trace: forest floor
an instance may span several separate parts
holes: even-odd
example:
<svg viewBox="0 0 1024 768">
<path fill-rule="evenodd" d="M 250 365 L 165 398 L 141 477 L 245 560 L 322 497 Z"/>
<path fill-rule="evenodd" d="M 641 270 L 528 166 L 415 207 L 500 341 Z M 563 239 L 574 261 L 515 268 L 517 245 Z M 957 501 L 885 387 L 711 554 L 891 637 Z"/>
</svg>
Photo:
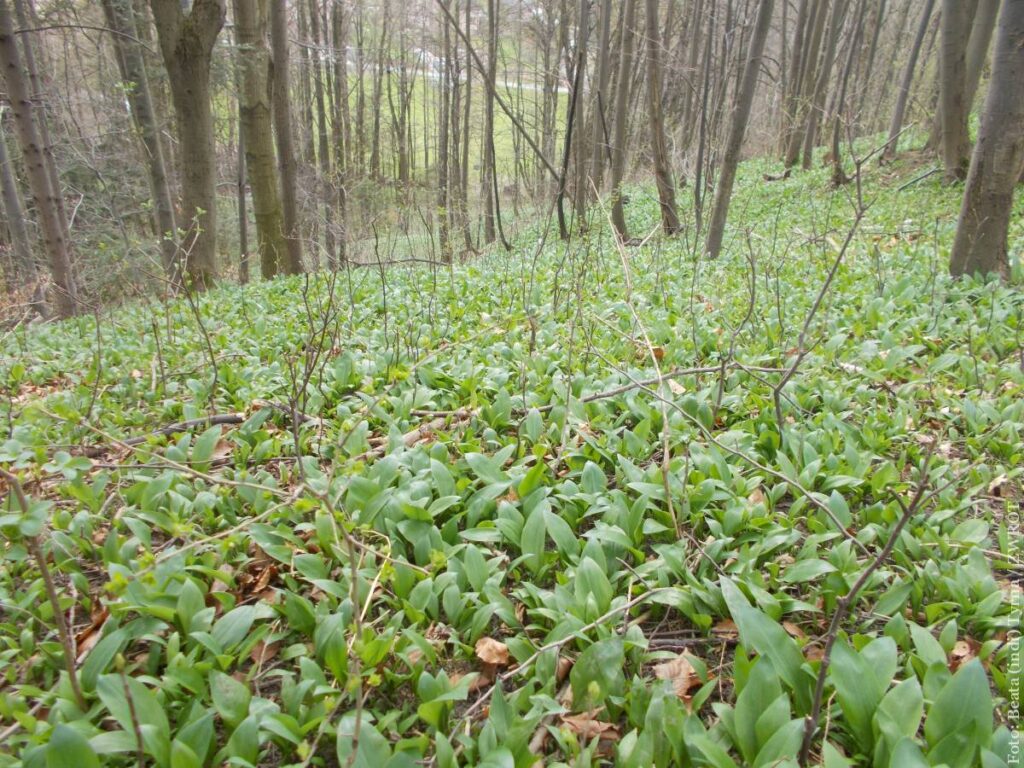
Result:
<svg viewBox="0 0 1024 768">
<path fill-rule="evenodd" d="M 798 763 L 808 713 L 821 715 L 804 762 L 829 766 L 1009 766 L 1019 714 L 1024 422 L 1024 295 L 1011 286 L 947 278 L 947 260 L 960 196 L 910 157 L 884 168 L 867 164 L 860 184 L 830 190 L 826 168 L 767 183 L 768 163 L 747 162 L 737 185 L 726 252 L 717 262 L 697 261 L 689 237 L 660 238 L 652 188 L 631 190 L 630 225 L 645 245 L 617 250 L 599 209 L 588 234 L 565 246 L 549 224 L 520 239 L 519 247 L 448 268 L 361 269 L 218 289 L 193 300 L 128 304 L 101 317 L 16 329 L 3 339 L 0 466 L 20 478 L 28 509 L 7 493 L 0 575 L 0 766 L 257 765 L 452 765 L 791 766 Z M 81 698 L 72 689 L 39 563 L 39 548 L 67 623 Z M 1018 211 L 1010 241 L 1019 256 L 1024 224 Z"/>
</svg>

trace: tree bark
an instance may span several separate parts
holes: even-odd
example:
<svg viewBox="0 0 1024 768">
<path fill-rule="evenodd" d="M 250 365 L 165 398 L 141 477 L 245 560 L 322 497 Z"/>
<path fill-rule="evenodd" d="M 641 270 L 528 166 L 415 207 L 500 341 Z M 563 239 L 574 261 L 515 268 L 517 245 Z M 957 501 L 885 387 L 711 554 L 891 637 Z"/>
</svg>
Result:
<svg viewBox="0 0 1024 768">
<path fill-rule="evenodd" d="M 925 4 L 909 56 L 904 71 L 898 91 L 889 131 L 888 141 L 883 153 L 883 159 L 890 159 L 895 155 L 900 132 L 902 131 L 904 118 L 918 58 L 928 29 L 935 0 L 926 0 Z"/>
<path fill-rule="evenodd" d="M 943 0 L 941 19 L 940 88 L 941 154 L 947 181 L 963 180 L 967 175 L 970 153 L 966 72 L 966 54 L 972 14 L 971 0 Z"/>
<path fill-rule="evenodd" d="M 770 25 L 774 0 L 760 0 L 757 16 L 749 47 L 741 85 L 731 123 L 714 200 L 706 245 L 706 253 L 711 258 L 717 258 L 721 251 L 726 221 L 742 145 L 753 102 L 765 43 Z"/>
<path fill-rule="evenodd" d="M 646 0 L 647 80 L 647 91 L 652 153 L 656 185 L 658 191 L 663 231 L 670 236 L 680 232 L 680 223 L 676 208 L 675 189 L 667 151 L 662 106 L 661 79 L 661 39 L 658 18 L 658 0 Z"/>
<path fill-rule="evenodd" d="M 271 0 L 270 26 L 271 30 L 271 52 L 273 64 L 273 120 L 276 137 L 278 161 L 282 192 L 283 223 L 286 251 L 282 265 L 283 271 L 289 274 L 303 273 L 302 246 L 298 224 L 296 169 L 292 131 L 289 58 L 287 31 L 287 9 L 285 3 L 278 0 Z"/>
<path fill-rule="evenodd" d="M 174 275 L 176 283 L 181 274 L 181 260 L 194 288 L 202 290 L 212 285 L 216 276 L 217 199 L 213 116 L 210 94 L 210 76 L 213 45 L 224 23 L 226 11 L 224 0 L 194 0 L 190 11 L 185 14 L 179 0 L 150 0 L 162 54 L 169 77 L 170 89 L 176 117 L 180 151 L 179 157 L 182 194 L 180 225 L 185 230 Z"/>
<path fill-rule="evenodd" d="M 15 172 L 7 145 L 7 141 L 2 124 L 2 113 L 0 113 L 0 191 L 2 198 L 12 245 L 14 267 L 17 275 L 25 282 L 33 280 L 37 275 L 37 266 L 33 257 L 31 241 L 26 224 L 26 216 Z"/>
<path fill-rule="evenodd" d="M 8 95 L 12 108 L 15 125 L 40 228 L 49 259 L 51 273 L 56 289 L 56 308 L 60 317 L 70 317 L 78 311 L 77 288 L 72 270 L 67 222 L 61 217 L 57 199 L 61 193 L 52 186 L 53 174 L 48 166 L 53 160 L 47 153 L 35 118 L 26 69 L 14 35 L 14 26 L 8 0 L 0 0 L 0 65 L 5 75 Z"/>
<path fill-rule="evenodd" d="M 612 205 L 611 216 L 613 225 L 620 240 L 624 242 L 629 240 L 627 225 L 625 219 L 622 188 L 627 154 L 626 142 L 629 117 L 629 106 L 630 86 L 633 63 L 635 8 L 637 0 L 623 0 L 624 6 L 621 34 L 619 69 L 616 87 L 614 135 L 611 167 Z"/>
<path fill-rule="evenodd" d="M 1008 274 L 1008 229 L 1012 211 L 1014 190 L 1024 166 L 1024 78 L 1024 1 L 1006 0 L 1002 6 L 993 61 L 992 80 L 986 99 L 977 141 L 971 160 L 950 261 L 951 275 L 958 276 L 968 274 Z"/>
<path fill-rule="evenodd" d="M 240 112 L 247 171 L 251 190 L 261 272 L 264 279 L 270 279 L 279 273 L 286 252 L 283 217 L 272 127 L 272 94 L 270 54 L 267 44 L 269 4 L 273 0 L 234 0 L 236 31 L 239 47 L 238 56 L 241 73 L 241 88 L 239 94 Z"/>
</svg>

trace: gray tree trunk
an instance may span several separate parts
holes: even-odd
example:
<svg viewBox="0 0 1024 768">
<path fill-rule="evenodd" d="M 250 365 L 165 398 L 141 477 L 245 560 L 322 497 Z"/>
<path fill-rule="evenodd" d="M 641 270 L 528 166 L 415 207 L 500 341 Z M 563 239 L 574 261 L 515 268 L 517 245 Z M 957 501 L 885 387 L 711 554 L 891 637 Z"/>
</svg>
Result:
<svg viewBox="0 0 1024 768">
<path fill-rule="evenodd" d="M 1005 0 L 1002 6 L 993 61 L 992 81 L 986 99 L 977 142 L 973 152 L 951 255 L 950 270 L 953 275 L 996 273 L 1005 276 L 1009 270 L 1007 241 L 1014 191 L 1024 165 L 1024 62 L 1024 3 L 1019 0 Z"/>
<path fill-rule="evenodd" d="M 883 153 L 883 159 L 888 159 L 895 155 L 897 147 L 899 135 L 903 128 L 903 122 L 918 58 L 927 32 L 935 0 L 926 0 L 925 4 L 910 53 L 908 58 L 900 84 L 889 130 L 888 141 Z"/>
<path fill-rule="evenodd" d="M 940 81 L 941 153 L 947 181 L 963 180 L 966 176 L 970 157 L 970 147 L 968 129 L 968 106 L 966 84 L 966 54 L 972 14 L 971 0 L 943 0 L 941 22 Z"/>
<path fill-rule="evenodd" d="M 57 312 L 62 317 L 70 317 L 78 311 L 77 288 L 72 270 L 67 222 L 61 216 L 57 200 L 61 195 L 60 190 L 52 187 L 52 179 L 57 175 L 49 166 L 53 159 L 47 153 L 36 122 L 26 69 L 15 38 L 13 22 L 8 0 L 0 0 L 0 66 L 5 75 L 8 97 L 11 104 L 15 125 L 40 228 L 49 259 L 51 273 L 55 287 Z"/>
<path fill-rule="evenodd" d="M 710 258 L 717 258 L 722 248 L 725 226 L 742 145 L 754 98 L 765 42 L 770 26 L 774 0 L 760 0 L 755 26 L 751 37 L 740 90 L 737 96 L 723 158 L 711 216 L 705 251 Z"/>
<path fill-rule="evenodd" d="M 190 12 L 183 11 L 180 0 L 150 0 L 161 50 L 168 74 L 181 151 L 179 155 L 182 196 L 180 226 L 185 232 L 180 249 L 185 268 L 193 287 L 201 290 L 211 285 L 216 277 L 217 201 L 216 188 L 216 161 L 210 85 L 211 62 L 213 46 L 225 20 L 226 8 L 223 0 L 193 0 Z"/>
<path fill-rule="evenodd" d="M 2 124 L 2 112 L 0 112 L 0 191 L 2 195 L 12 246 L 14 267 L 18 276 L 25 282 L 33 280 L 37 275 L 37 267 L 32 251 L 31 241 L 26 223 L 25 212 L 14 169 L 7 146 L 7 141 Z"/>
<path fill-rule="evenodd" d="M 286 254 L 282 264 L 283 271 L 289 274 L 303 273 L 302 244 L 298 224 L 296 169 L 291 117 L 290 74 L 286 4 L 278 0 L 271 0 L 270 26 L 271 30 L 271 52 L 273 64 L 273 119 L 276 136 L 278 162 L 281 184 L 284 233 L 286 242 Z"/>
</svg>

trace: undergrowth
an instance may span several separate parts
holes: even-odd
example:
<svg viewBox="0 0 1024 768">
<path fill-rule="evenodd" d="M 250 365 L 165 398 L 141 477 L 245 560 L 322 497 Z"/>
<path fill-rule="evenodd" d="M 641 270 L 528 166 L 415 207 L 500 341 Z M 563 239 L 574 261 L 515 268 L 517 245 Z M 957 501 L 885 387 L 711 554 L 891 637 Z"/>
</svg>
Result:
<svg viewBox="0 0 1024 768">
<path fill-rule="evenodd" d="M 361 269 L 216 290 L 190 301 L 134 303 L 103 316 L 10 331 L 3 341 L 0 467 L 9 473 L 6 507 L 0 593 L 0 766 L 461 765 L 783 766 L 802 761 L 829 766 L 1010 765 L 1019 696 L 1024 300 L 1011 285 L 947 279 L 946 264 L 960 195 L 905 159 L 893 167 L 864 167 L 862 222 L 854 228 L 855 186 L 829 191 L 825 169 L 766 183 L 764 163 L 743 168 L 726 254 L 714 263 L 698 260 L 688 234 L 619 251 L 597 212 L 587 234 L 566 245 L 541 225 L 510 254 L 498 252 L 451 268 Z M 657 203 L 647 188 L 632 190 L 631 226 L 640 238 L 656 230 Z M 69 635 L 62 644 L 45 576 L 50 576 Z M 1010 243 L 1022 242 L 1018 214 Z"/>
</svg>

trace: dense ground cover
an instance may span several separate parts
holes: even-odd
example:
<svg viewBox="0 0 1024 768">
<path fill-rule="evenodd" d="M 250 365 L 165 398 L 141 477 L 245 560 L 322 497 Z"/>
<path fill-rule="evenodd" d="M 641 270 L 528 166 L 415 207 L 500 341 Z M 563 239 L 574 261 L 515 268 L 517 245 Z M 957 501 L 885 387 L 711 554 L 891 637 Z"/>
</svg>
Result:
<svg viewBox="0 0 1024 768">
<path fill-rule="evenodd" d="M 413 765 L 566 765 L 795 765 L 809 712 L 822 712 L 809 759 L 829 766 L 1008 765 L 1019 682 L 1021 456 L 1024 451 L 1024 297 L 1010 286 L 949 280 L 944 273 L 960 194 L 905 163 L 866 170 L 863 207 L 853 186 L 832 193 L 823 170 L 768 184 L 758 163 L 744 166 L 727 254 L 715 263 L 697 262 L 685 236 L 618 251 L 600 222 L 567 247 L 540 229 L 513 254 L 498 253 L 449 269 L 373 270 L 218 289 L 191 302 L 136 303 L 102 317 L 12 331 L 3 340 L 2 466 L 21 480 L 29 510 L 7 493 L 0 593 L 1 765 Z M 35 549 L 39 544 L 72 636 L 81 698 L 71 686 Z M 632 194 L 632 228 L 642 235 L 655 229 L 657 208 L 650 189 Z M 829 637 L 829 669 L 815 690 Z M 1019 252 L 1020 216 L 1010 235 Z"/>
</svg>

